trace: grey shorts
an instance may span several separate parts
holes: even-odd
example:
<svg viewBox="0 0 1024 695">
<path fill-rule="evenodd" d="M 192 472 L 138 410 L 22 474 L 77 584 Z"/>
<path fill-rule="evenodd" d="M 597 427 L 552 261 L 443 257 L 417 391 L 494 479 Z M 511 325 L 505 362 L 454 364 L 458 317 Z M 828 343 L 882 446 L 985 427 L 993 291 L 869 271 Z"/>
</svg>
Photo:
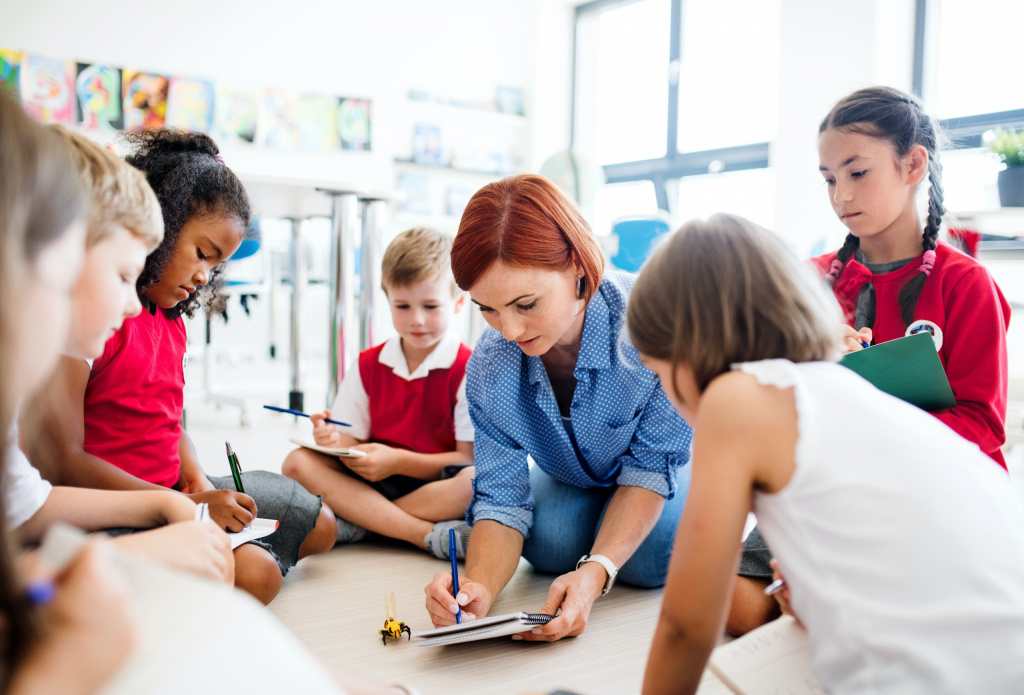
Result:
<svg viewBox="0 0 1024 695">
<path fill-rule="evenodd" d="M 770 561 L 773 556 L 771 551 L 766 544 L 757 527 L 755 527 L 749 534 L 745 542 L 737 575 L 755 578 L 772 578 L 772 572 Z"/>
<path fill-rule="evenodd" d="M 256 503 L 259 517 L 279 520 L 279 527 L 274 533 L 250 542 L 268 550 L 277 561 L 284 576 L 297 561 L 300 547 L 316 524 L 322 504 L 322 497 L 313 495 L 295 481 L 282 475 L 260 470 L 242 472 L 242 480 L 245 491 Z M 235 490 L 232 476 L 207 477 L 217 489 Z"/>
</svg>

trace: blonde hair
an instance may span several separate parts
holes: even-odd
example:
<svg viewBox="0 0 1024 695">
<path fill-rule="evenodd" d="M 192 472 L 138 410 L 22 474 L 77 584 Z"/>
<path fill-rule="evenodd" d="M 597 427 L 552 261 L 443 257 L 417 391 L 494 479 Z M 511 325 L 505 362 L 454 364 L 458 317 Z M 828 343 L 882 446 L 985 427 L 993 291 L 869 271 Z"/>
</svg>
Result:
<svg viewBox="0 0 1024 695">
<path fill-rule="evenodd" d="M 90 204 L 87 224 L 86 247 L 91 247 L 103 240 L 110 233 L 112 225 L 120 225 L 145 242 L 150 253 L 159 246 L 164 236 L 164 224 L 160 205 L 155 194 L 142 173 L 122 160 L 117 155 L 79 133 L 58 125 L 53 125 L 70 152 L 89 197 Z"/>
<path fill-rule="evenodd" d="M 453 240 L 451 236 L 432 228 L 418 227 L 403 232 L 394 238 L 385 251 L 382 261 L 382 289 L 387 293 L 389 288 L 406 287 L 425 281 L 445 277 L 451 277 L 451 250 Z M 453 293 L 458 292 L 452 278 Z"/>
<path fill-rule="evenodd" d="M 682 362 L 692 368 L 700 393 L 734 363 L 779 358 L 802 362 L 837 358 L 842 317 L 837 302 L 806 262 L 800 261 L 780 239 L 767 230 L 737 216 L 718 214 L 706 220 L 691 220 L 664 241 L 645 264 L 632 291 L 627 314 L 630 339 L 641 354 L 670 362 L 674 370 Z"/>
</svg>

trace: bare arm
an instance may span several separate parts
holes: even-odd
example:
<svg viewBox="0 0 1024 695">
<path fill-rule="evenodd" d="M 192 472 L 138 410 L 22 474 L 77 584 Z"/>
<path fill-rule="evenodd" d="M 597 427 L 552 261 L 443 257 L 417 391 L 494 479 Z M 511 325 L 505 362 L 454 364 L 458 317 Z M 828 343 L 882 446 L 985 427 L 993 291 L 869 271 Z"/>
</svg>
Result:
<svg viewBox="0 0 1024 695">
<path fill-rule="evenodd" d="M 755 485 L 774 492 L 783 487 L 793 472 L 796 437 L 796 411 L 791 388 L 785 391 L 757 385 L 750 376 L 732 372 L 711 383 L 701 400 L 694 428 L 693 472 L 690 491 L 673 550 L 661 613 L 645 671 L 643 694 L 695 693 L 710 654 L 723 632 L 727 606 L 734 581 L 737 560 L 736 545 L 741 536 Z"/>
<path fill-rule="evenodd" d="M 62 521 L 87 531 L 95 531 L 115 527 L 150 528 L 176 522 L 193 520 L 195 512 L 195 504 L 186 497 L 171 491 L 112 491 L 58 486 L 53 489 L 43 506 L 29 519 L 16 530 L 22 543 L 33 544 L 39 542 L 47 529 L 55 522 Z"/>
<path fill-rule="evenodd" d="M 29 459 L 52 484 L 112 490 L 165 490 L 160 486 L 146 482 L 89 453 L 84 450 L 84 400 L 90 372 L 88 364 L 82 359 L 61 357 L 57 368 L 45 386 L 23 404 L 20 422 L 27 446 Z"/>
</svg>

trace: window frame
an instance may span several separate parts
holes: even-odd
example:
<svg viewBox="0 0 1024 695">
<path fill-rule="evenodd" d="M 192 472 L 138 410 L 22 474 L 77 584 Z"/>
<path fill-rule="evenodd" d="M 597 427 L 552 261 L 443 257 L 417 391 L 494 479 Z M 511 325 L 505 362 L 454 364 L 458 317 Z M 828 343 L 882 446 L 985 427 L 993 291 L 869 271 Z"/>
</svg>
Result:
<svg viewBox="0 0 1024 695">
<path fill-rule="evenodd" d="M 678 69 L 681 53 L 683 0 L 670 0 L 670 42 L 669 61 L 665 68 L 669 71 L 668 90 L 668 114 L 666 140 L 666 155 L 660 158 L 603 165 L 608 184 L 648 180 L 653 183 L 659 209 L 670 212 L 668 181 L 688 176 L 709 174 L 712 162 L 717 162 L 715 171 L 735 171 L 769 167 L 770 141 L 687 153 L 678 152 L 678 112 L 679 98 Z M 630 4 L 640 0 L 593 0 L 575 7 L 573 62 L 573 94 L 571 114 L 570 149 L 575 145 L 577 107 L 579 27 L 582 16 L 617 6 Z"/>
<path fill-rule="evenodd" d="M 1024 108 L 1011 110 L 976 114 L 948 119 L 938 120 L 949 139 L 949 150 L 977 149 L 983 146 L 982 137 L 985 132 L 1000 127 L 1007 129 L 1024 129 Z M 912 88 L 917 97 L 927 99 L 929 85 L 934 83 L 933 72 L 935 68 L 934 49 L 937 23 L 938 0 L 916 0 Z"/>
</svg>

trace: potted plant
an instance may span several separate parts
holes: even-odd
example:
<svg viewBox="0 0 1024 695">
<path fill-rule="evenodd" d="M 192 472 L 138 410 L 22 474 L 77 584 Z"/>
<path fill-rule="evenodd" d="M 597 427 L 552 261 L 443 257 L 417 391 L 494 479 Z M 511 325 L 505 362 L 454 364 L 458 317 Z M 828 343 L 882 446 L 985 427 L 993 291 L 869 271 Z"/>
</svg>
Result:
<svg viewBox="0 0 1024 695">
<path fill-rule="evenodd" d="M 986 143 L 988 147 L 1006 167 L 998 172 L 998 190 L 1001 207 L 1024 207 L 1024 131 L 1005 131 L 997 129 L 992 139 Z"/>
</svg>

